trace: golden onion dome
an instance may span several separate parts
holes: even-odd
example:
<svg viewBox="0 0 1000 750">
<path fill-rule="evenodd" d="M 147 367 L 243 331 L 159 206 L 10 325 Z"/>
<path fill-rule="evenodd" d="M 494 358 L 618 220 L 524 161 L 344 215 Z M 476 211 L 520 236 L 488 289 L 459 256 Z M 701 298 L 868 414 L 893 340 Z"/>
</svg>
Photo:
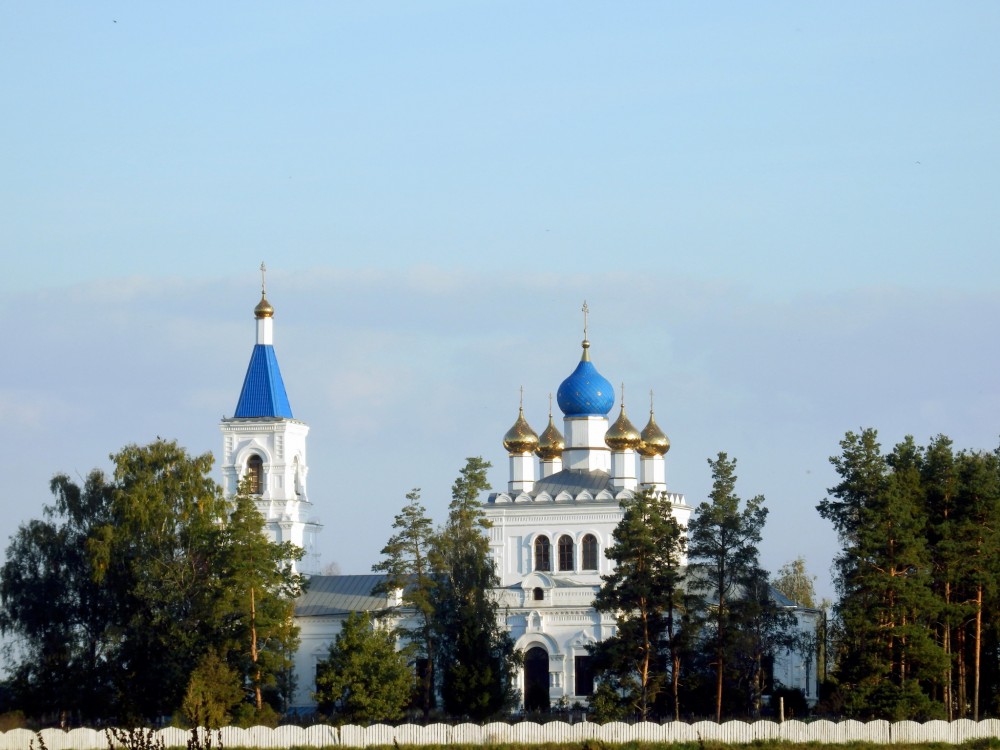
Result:
<svg viewBox="0 0 1000 750">
<path fill-rule="evenodd" d="M 255 318 L 260 319 L 273 317 L 274 309 L 267 299 L 263 292 L 262 293 L 261 299 L 254 309 Z"/>
<path fill-rule="evenodd" d="M 670 448 L 670 440 L 656 423 L 651 409 L 649 422 L 641 433 L 642 442 L 638 448 L 638 452 L 645 457 L 662 456 L 666 454 Z"/>
<path fill-rule="evenodd" d="M 539 439 L 525 419 L 523 413 L 523 407 L 520 407 L 517 420 L 504 436 L 503 445 L 511 455 L 530 453 L 534 451 L 538 445 Z"/>
<path fill-rule="evenodd" d="M 605 442 L 613 451 L 634 450 L 641 444 L 642 440 L 640 433 L 632 424 L 626 415 L 624 403 L 622 403 L 620 415 L 613 425 L 608 429 L 605 435 Z"/>
<path fill-rule="evenodd" d="M 565 441 L 563 436 L 560 431 L 556 428 L 550 410 L 548 425 L 539 438 L 539 444 L 535 451 L 536 455 L 543 460 L 550 460 L 561 457 L 562 453 L 565 448 Z"/>
</svg>

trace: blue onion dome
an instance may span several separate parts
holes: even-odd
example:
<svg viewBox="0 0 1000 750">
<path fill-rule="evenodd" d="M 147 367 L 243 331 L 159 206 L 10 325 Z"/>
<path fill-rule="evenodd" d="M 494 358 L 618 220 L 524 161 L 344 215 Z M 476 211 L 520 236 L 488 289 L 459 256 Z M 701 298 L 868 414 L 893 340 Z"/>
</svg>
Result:
<svg viewBox="0 0 1000 750">
<path fill-rule="evenodd" d="M 538 446 L 535 450 L 536 455 L 543 460 L 550 460 L 561 457 L 562 453 L 565 448 L 565 441 L 564 437 L 554 424 L 550 408 L 548 425 L 539 438 L 539 442 Z"/>
<path fill-rule="evenodd" d="M 538 445 L 539 438 L 526 421 L 523 414 L 523 406 L 519 410 L 519 415 L 515 423 L 505 435 L 503 441 L 503 445 L 510 455 L 516 455 L 530 453 L 534 451 Z"/>
<path fill-rule="evenodd" d="M 622 402 L 619 417 L 607 431 L 605 435 L 605 442 L 613 451 L 635 450 L 642 442 L 641 435 L 626 416 L 625 406 Z"/>
<path fill-rule="evenodd" d="M 592 416 L 607 416 L 614 404 L 614 391 L 611 383 L 598 372 L 589 359 L 589 341 L 583 340 L 583 353 L 580 362 L 572 374 L 562 382 L 557 393 L 557 403 L 566 417 Z"/>
<path fill-rule="evenodd" d="M 671 445 L 669 439 L 656 423 L 652 406 L 651 404 L 649 422 L 641 433 L 642 442 L 638 448 L 638 452 L 643 456 L 649 457 L 665 455 L 669 450 Z"/>
</svg>

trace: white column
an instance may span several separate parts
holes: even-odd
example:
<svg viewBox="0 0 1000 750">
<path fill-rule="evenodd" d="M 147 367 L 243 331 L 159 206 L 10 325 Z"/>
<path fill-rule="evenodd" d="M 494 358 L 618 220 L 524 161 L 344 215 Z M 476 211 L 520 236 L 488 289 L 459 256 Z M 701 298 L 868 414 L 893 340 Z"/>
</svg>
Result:
<svg viewBox="0 0 1000 750">
<path fill-rule="evenodd" d="M 655 456 L 642 456 L 640 461 L 641 465 L 640 479 L 642 486 L 658 491 L 666 491 L 665 472 L 665 460 L 663 456 L 653 455 Z"/>
<path fill-rule="evenodd" d="M 510 454 L 510 480 L 508 484 L 510 492 L 531 492 L 535 482 L 535 462 L 533 453 Z"/>
<path fill-rule="evenodd" d="M 620 451 L 612 451 L 611 456 L 611 471 L 612 485 L 617 489 L 633 490 L 637 487 L 636 472 L 636 451 L 631 449 Z"/>
<path fill-rule="evenodd" d="M 563 454 L 564 468 L 573 469 L 611 471 L 610 451 L 603 440 L 608 428 L 608 418 L 601 416 L 587 416 L 585 417 L 568 417 L 564 419 L 565 447 Z"/>
<path fill-rule="evenodd" d="M 563 462 L 561 457 L 558 457 L 550 459 L 544 459 L 540 460 L 541 476 L 543 479 L 552 475 L 562 470 L 563 466 Z"/>
</svg>

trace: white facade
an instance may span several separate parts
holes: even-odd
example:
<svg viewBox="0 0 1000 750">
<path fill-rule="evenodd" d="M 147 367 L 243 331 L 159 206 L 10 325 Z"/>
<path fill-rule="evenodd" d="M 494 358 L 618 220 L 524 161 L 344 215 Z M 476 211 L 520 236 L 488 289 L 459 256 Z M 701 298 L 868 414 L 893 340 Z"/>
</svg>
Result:
<svg viewBox="0 0 1000 750">
<path fill-rule="evenodd" d="M 276 542 L 292 542 L 304 550 L 303 558 L 295 565 L 298 572 L 312 574 L 320 573 L 320 557 L 317 545 L 317 534 L 321 527 L 314 517 L 313 504 L 308 500 L 307 485 L 308 465 L 306 459 L 306 438 L 310 428 L 299 420 L 279 418 L 231 418 L 222 420 L 220 427 L 223 436 L 222 467 L 224 491 L 230 496 L 236 493 L 240 482 L 246 477 L 251 459 L 255 456 L 260 457 L 262 474 L 258 492 L 253 493 L 256 506 L 264 517 L 269 538 Z"/>
<path fill-rule="evenodd" d="M 596 612 L 592 604 L 604 576 L 612 571 L 612 563 L 604 554 L 623 515 L 620 502 L 647 487 L 668 497 L 676 519 L 685 528 L 692 511 L 681 494 L 667 492 L 663 457 L 670 445 L 650 415 L 650 424 L 641 434 L 629 422 L 624 410 L 611 428 L 607 416 L 614 402 L 613 389 L 589 361 L 589 342 L 585 340 L 580 364 L 558 389 L 565 436 L 554 429 L 550 412 L 549 427 L 537 438 L 521 413 L 503 441 L 510 455 L 511 475 L 507 491 L 490 495 L 483 510 L 490 523 L 490 550 L 501 580 L 500 599 L 516 648 L 527 656 L 518 684 L 528 710 L 558 705 L 586 704 L 593 686 L 588 664 L 587 646 L 615 634 L 615 616 Z"/>
<path fill-rule="evenodd" d="M 484 512 L 493 525 L 489 531 L 491 552 L 501 579 L 500 600 L 507 617 L 507 625 L 518 651 L 525 653 L 534 648 L 542 648 L 548 656 L 548 704 L 587 702 L 591 686 L 584 668 L 588 655 L 586 647 L 615 633 L 615 616 L 596 612 L 591 605 L 605 575 L 611 572 L 612 565 L 603 552 L 613 541 L 613 533 L 622 517 L 619 500 L 632 494 L 624 491 L 614 495 L 606 489 L 593 495 L 584 489 L 575 495 L 565 490 L 553 496 L 544 490 L 533 497 L 523 494 L 513 497 L 506 493 L 491 496 Z M 589 536 L 594 542 L 596 560 L 585 560 L 584 547 Z M 687 509 L 682 495 L 671 495 L 671 501 L 682 515 Z M 548 543 L 549 561 L 539 561 L 538 548 Z M 522 669 L 519 681 L 520 694 L 525 695 L 527 674 Z"/>
</svg>

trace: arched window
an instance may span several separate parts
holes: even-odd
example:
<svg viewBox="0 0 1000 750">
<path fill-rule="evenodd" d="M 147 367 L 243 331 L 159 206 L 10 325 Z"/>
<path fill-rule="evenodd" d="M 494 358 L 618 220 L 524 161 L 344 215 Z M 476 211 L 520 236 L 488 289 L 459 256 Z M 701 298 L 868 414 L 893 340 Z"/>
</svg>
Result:
<svg viewBox="0 0 1000 750">
<path fill-rule="evenodd" d="M 540 587 L 535 587 L 533 590 L 533 600 L 538 601 L 544 601 L 544 590 Z"/>
<path fill-rule="evenodd" d="M 534 569 L 538 571 L 551 571 L 552 567 L 551 558 L 551 546 L 548 537 L 543 535 L 538 537 L 535 541 L 535 564 Z"/>
<path fill-rule="evenodd" d="M 263 461 L 259 455 L 254 454 L 247 459 L 245 478 L 246 477 L 250 494 L 255 495 L 261 495 L 263 490 Z"/>
<path fill-rule="evenodd" d="M 297 455 L 293 462 L 293 477 L 295 494 L 301 496 L 303 493 L 303 478 L 299 458 Z"/>
<path fill-rule="evenodd" d="M 559 571 L 570 571 L 574 569 L 574 546 L 572 538 L 568 535 L 564 535 L 559 538 L 558 545 L 558 549 Z"/>
<path fill-rule="evenodd" d="M 587 534 L 582 541 L 582 568 L 585 570 L 598 570 L 598 546 L 596 537 L 591 534 Z"/>
</svg>

